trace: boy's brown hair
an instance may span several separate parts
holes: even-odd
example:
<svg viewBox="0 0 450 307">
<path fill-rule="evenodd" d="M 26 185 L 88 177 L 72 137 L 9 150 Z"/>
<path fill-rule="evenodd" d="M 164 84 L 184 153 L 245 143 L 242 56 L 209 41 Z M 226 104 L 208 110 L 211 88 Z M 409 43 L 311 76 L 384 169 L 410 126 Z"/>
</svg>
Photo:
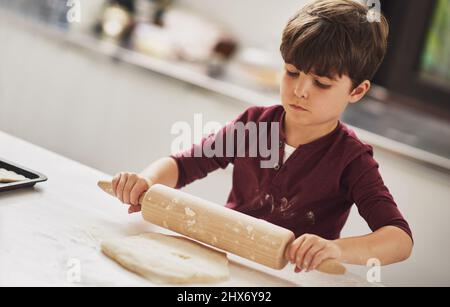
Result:
<svg viewBox="0 0 450 307">
<path fill-rule="evenodd" d="M 370 22 L 368 16 L 369 8 L 364 5 L 353 0 L 319 0 L 307 5 L 291 18 L 284 30 L 280 50 L 285 62 L 293 65 L 298 69 L 306 73 L 312 72 L 318 75 L 333 78 L 337 75 L 348 75 L 353 84 L 353 89 L 365 80 L 371 80 L 385 57 L 387 46 L 387 39 L 389 32 L 389 26 L 387 20 L 381 13 L 379 22 Z"/>
</svg>

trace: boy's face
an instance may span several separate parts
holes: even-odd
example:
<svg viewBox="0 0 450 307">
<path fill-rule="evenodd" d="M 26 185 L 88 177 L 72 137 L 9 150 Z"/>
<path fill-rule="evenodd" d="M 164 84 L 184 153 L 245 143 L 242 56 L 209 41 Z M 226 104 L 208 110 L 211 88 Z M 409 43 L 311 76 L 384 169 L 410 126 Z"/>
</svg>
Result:
<svg viewBox="0 0 450 307">
<path fill-rule="evenodd" d="M 306 125 L 313 125 L 322 124 L 339 119 L 342 114 L 349 103 L 355 103 L 359 101 L 370 88 L 370 82 L 366 80 L 352 91 L 352 81 L 347 75 L 343 75 L 340 79 L 337 75 L 335 80 L 324 77 L 320 77 L 311 72 L 307 75 L 303 72 L 298 70 L 294 65 L 289 64 L 285 64 L 281 86 L 281 97 L 283 106 L 289 118 L 299 124 Z M 296 105 L 303 108 L 296 108 Z"/>
</svg>

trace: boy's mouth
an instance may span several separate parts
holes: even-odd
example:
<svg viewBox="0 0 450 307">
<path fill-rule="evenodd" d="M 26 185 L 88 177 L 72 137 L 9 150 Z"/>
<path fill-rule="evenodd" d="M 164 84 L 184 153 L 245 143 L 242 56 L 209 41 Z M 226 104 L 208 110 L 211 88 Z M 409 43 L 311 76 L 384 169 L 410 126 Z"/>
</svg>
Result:
<svg viewBox="0 0 450 307">
<path fill-rule="evenodd" d="M 289 104 L 289 105 L 291 108 L 292 109 L 296 111 L 308 111 L 308 110 L 300 106 L 292 104 Z"/>
</svg>

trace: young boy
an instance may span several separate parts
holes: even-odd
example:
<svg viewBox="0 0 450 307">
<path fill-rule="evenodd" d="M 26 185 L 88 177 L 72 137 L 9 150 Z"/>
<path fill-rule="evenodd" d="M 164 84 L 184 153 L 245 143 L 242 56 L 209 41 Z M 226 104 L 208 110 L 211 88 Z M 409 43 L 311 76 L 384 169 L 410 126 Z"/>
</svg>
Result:
<svg viewBox="0 0 450 307">
<path fill-rule="evenodd" d="M 216 135 L 211 135 L 187 151 L 156 161 L 140 174 L 120 173 L 114 177 L 113 186 L 116 195 L 123 203 L 130 205 L 129 213 L 141 211 L 137 200 L 153 184 L 162 184 L 178 189 L 194 181 L 205 177 L 214 170 L 233 164 L 233 185 L 226 206 L 230 208 L 292 230 L 297 238 L 286 250 L 286 258 L 296 265 L 296 272 L 313 270 L 325 259 L 336 259 L 345 263 L 365 265 L 369 259 L 375 258 L 385 265 L 405 260 L 410 256 L 413 244 L 411 230 L 399 211 L 388 189 L 384 184 L 373 156 L 373 148 L 359 140 L 355 134 L 339 120 L 347 105 L 359 102 L 371 87 L 370 81 L 384 58 L 387 46 L 388 24 L 383 15 L 378 22 L 369 22 L 367 7 L 352 0 L 320 0 L 305 6 L 289 21 L 284 31 L 280 50 L 285 63 L 281 87 L 282 105 L 250 108 L 225 127 Z M 202 146 L 214 144 L 220 136 L 225 137 L 237 123 L 279 123 L 279 143 L 267 141 L 279 152 L 279 160 L 270 168 L 261 168 L 262 157 L 236 156 L 197 157 L 192 154 Z M 354 203 L 374 233 L 365 236 L 340 239 L 340 233 L 348 217 L 351 207 Z"/>
</svg>

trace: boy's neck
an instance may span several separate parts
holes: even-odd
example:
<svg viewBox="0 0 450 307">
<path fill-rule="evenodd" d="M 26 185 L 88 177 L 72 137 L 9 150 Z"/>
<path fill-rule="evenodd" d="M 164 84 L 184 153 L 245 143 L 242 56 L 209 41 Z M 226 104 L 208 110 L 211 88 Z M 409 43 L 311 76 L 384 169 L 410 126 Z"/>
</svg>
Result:
<svg viewBox="0 0 450 307">
<path fill-rule="evenodd" d="M 286 138 L 287 144 L 296 148 L 301 146 L 312 142 L 322 137 L 327 135 L 336 129 L 339 120 L 335 119 L 327 122 L 316 125 L 301 125 L 290 120 L 289 116 L 286 112 L 286 116 L 284 118 L 284 127 Z"/>
</svg>

